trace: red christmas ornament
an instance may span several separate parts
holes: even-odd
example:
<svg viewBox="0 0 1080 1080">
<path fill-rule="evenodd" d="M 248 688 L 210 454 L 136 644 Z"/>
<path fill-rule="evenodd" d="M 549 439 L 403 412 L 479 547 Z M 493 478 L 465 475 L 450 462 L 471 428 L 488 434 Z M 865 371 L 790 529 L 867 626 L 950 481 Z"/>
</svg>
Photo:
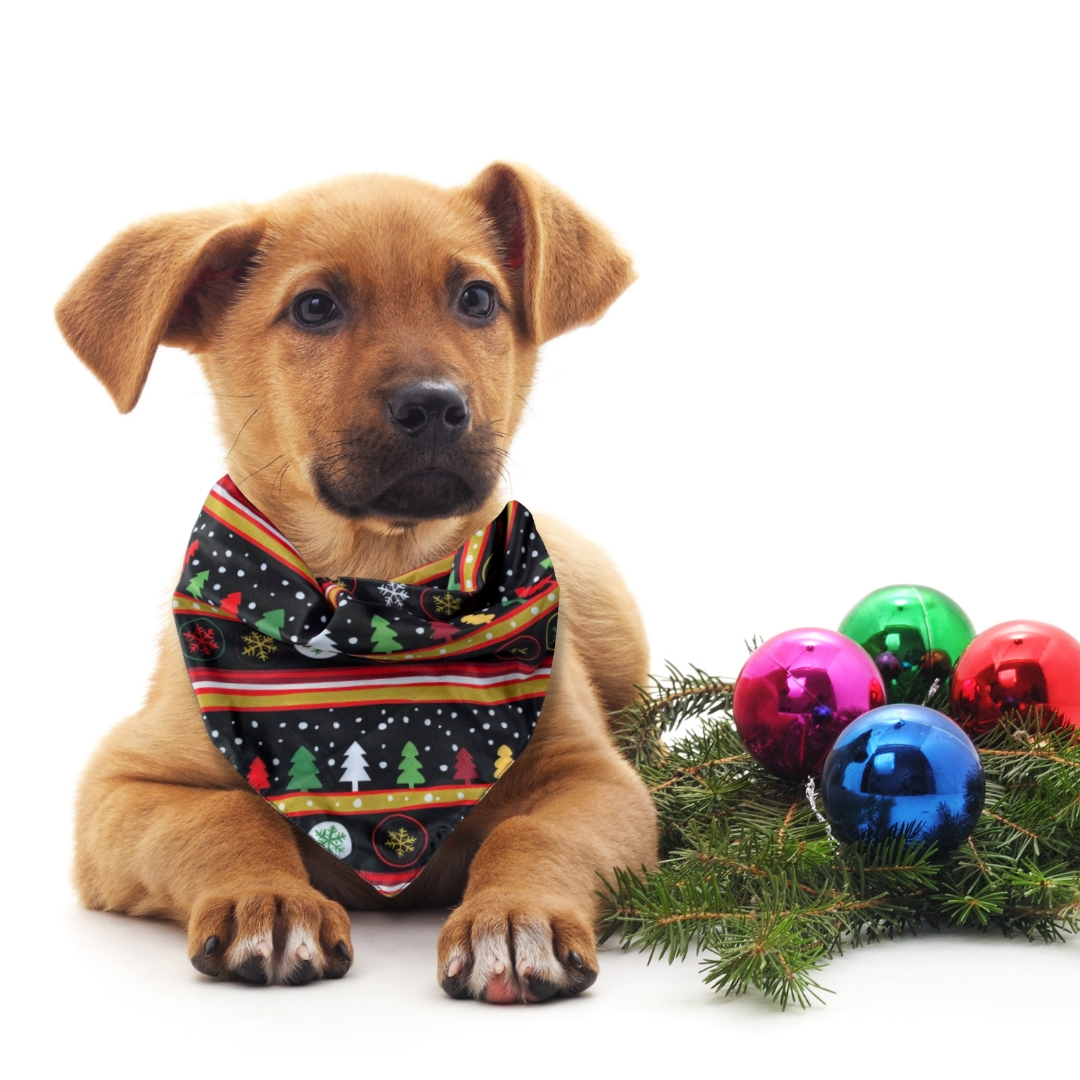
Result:
<svg viewBox="0 0 1080 1080">
<path fill-rule="evenodd" d="M 736 682 L 733 703 L 734 722 L 742 740 L 753 756 L 779 776 L 804 782 L 809 776 L 819 776 L 824 760 L 841 730 L 866 711 L 886 703 L 882 679 L 871 657 L 857 643 L 834 631 L 817 628 L 805 628 L 784 632 L 763 643 L 748 659 Z"/>
<path fill-rule="evenodd" d="M 978 734 L 991 728 L 1006 711 L 1017 710 L 1022 714 L 1038 706 L 1048 720 L 1054 716 L 1062 724 L 1080 727 L 1080 642 L 1061 629 L 1046 623 L 1024 620 L 1001 623 L 976 636 L 962 655 L 955 669 L 951 685 L 952 712 L 959 723 L 971 734 Z"/>
</svg>

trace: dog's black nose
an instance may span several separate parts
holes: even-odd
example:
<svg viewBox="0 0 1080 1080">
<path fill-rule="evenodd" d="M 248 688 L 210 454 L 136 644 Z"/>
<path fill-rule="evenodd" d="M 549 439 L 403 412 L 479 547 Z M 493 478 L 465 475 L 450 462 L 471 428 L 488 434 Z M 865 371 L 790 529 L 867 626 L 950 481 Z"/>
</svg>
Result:
<svg viewBox="0 0 1080 1080">
<path fill-rule="evenodd" d="M 468 403 L 460 389 L 452 383 L 445 381 L 418 381 L 401 387 L 390 396 L 388 403 L 388 413 L 391 425 L 412 437 L 427 436 L 437 442 L 449 442 L 464 433 L 470 418 Z"/>
</svg>

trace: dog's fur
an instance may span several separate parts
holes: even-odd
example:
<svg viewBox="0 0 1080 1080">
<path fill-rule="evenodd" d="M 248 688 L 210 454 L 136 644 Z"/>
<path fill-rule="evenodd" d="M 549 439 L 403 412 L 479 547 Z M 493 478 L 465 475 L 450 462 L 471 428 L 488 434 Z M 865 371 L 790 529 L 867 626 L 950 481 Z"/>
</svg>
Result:
<svg viewBox="0 0 1080 1080">
<path fill-rule="evenodd" d="M 316 575 L 385 579 L 445 555 L 497 514 L 505 501 L 497 481 L 544 341 L 600 316 L 633 279 L 631 263 L 606 230 L 543 179 L 523 167 L 495 164 L 464 188 L 451 190 L 379 175 L 345 178 L 268 203 L 161 216 L 126 230 L 98 255 L 58 304 L 57 320 L 72 349 L 97 374 L 124 413 L 135 406 L 160 342 L 196 352 L 213 390 L 231 476 L 296 546 Z M 560 524 L 538 519 L 562 588 L 557 660 L 539 724 L 527 751 L 445 842 L 419 879 L 397 898 L 385 899 L 266 804 L 216 750 L 206 734 L 174 634 L 166 631 L 146 705 L 107 736 L 85 773 L 78 803 L 75 881 L 88 907 L 175 919 L 187 926 L 191 961 L 204 973 L 272 984 L 342 976 L 353 959 L 346 910 L 457 904 L 438 941 L 438 980 L 452 996 L 508 1003 L 578 993 L 595 979 L 599 874 L 653 863 L 658 835 L 649 794 L 608 738 L 607 713 L 626 704 L 646 675 L 645 635 L 631 598 L 604 554 Z M 391 394 L 418 381 L 460 388 L 469 418 L 450 440 L 417 438 L 387 416 Z M 295 299 L 313 289 L 333 297 L 339 317 L 313 329 L 297 321 Z M 491 283 L 498 298 L 494 315 L 477 320 L 459 307 L 462 287 L 475 280 Z"/>
</svg>

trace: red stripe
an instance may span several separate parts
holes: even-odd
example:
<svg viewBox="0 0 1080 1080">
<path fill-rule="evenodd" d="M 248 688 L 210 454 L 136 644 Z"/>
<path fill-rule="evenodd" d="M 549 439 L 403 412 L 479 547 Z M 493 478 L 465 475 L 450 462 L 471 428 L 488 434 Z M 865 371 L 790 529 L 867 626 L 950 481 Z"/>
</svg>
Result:
<svg viewBox="0 0 1080 1080">
<path fill-rule="evenodd" d="M 418 704 L 414 697 L 402 695 L 394 697 L 370 698 L 351 700 L 347 698 L 336 701 L 332 704 L 303 704 L 243 706 L 243 713 L 268 713 L 281 711 L 300 712 L 321 710 L 329 708 L 359 708 L 386 705 Z M 465 697 L 452 701 L 434 701 L 420 703 L 421 707 L 429 708 L 444 707 L 450 708 L 472 706 L 483 708 L 498 707 L 545 696 L 545 689 L 531 693 L 523 693 L 505 697 L 495 705 L 486 700 Z M 201 712 L 235 712 L 233 705 L 207 705 L 202 702 L 202 697 L 217 694 L 227 694 L 231 697 L 242 698 L 256 692 L 249 692 L 208 688 L 195 691 Z M 277 696 L 276 692 L 263 691 L 264 695 L 270 697 Z M 304 691 L 283 691 L 279 694 L 299 693 Z"/>
<path fill-rule="evenodd" d="M 407 883 L 415 879 L 423 869 L 422 866 L 415 869 L 392 873 L 388 873 L 369 871 L 357 871 L 358 875 L 376 887 L 380 885 L 386 886 Z"/>
<path fill-rule="evenodd" d="M 190 619 L 204 617 L 221 619 L 225 621 L 242 622 L 240 618 L 232 615 L 213 605 L 210 601 L 195 599 L 188 593 L 178 592 L 173 595 L 190 603 L 203 605 L 204 609 L 196 611 L 174 608 L 173 615 L 179 617 L 186 617 Z"/>
<path fill-rule="evenodd" d="M 191 681 L 209 678 L 257 684 L 289 680 L 300 682 L 409 677 L 432 678 L 498 677 L 516 674 L 530 675 L 551 662 L 551 653 L 545 653 L 539 662 L 532 664 L 515 661 L 470 662 L 460 664 L 444 661 L 440 663 L 420 665 L 402 665 L 391 668 L 381 666 L 329 667 L 325 672 L 311 668 L 295 669 L 232 669 L 219 667 L 191 666 L 189 670 Z"/>
</svg>

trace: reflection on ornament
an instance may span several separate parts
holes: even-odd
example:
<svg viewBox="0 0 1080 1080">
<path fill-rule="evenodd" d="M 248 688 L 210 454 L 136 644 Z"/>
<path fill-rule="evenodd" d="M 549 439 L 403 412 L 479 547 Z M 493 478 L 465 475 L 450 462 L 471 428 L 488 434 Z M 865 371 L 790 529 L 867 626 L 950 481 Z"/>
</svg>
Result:
<svg viewBox="0 0 1080 1080">
<path fill-rule="evenodd" d="M 998 624 L 981 633 L 973 640 L 957 665 L 951 684 L 952 711 L 964 728 L 975 735 L 987 731 L 1006 711 L 1017 710 L 1024 715 L 1034 707 L 1040 708 L 1046 718 L 1080 728 L 1080 642 L 1061 629 L 1046 623 L 1022 620 Z"/>
<path fill-rule="evenodd" d="M 799 780 L 820 774 L 821 765 L 838 733 L 862 713 L 884 703 L 884 688 L 876 667 L 863 650 L 846 637 L 827 629 L 805 628 L 785 632 L 764 642 L 746 662 L 736 682 L 733 705 L 735 725 L 747 749 L 768 768 L 782 777 Z"/>
<path fill-rule="evenodd" d="M 947 596 L 929 587 L 910 585 L 892 585 L 872 592 L 857 603 L 842 620 L 838 630 L 863 646 L 870 655 L 876 658 L 883 675 L 890 684 L 901 674 L 892 663 L 897 661 L 902 671 L 917 667 L 935 678 L 946 678 L 959 657 L 974 636 L 974 627 L 962 609 Z"/>
<path fill-rule="evenodd" d="M 841 732 L 824 765 L 822 790 L 826 814 L 837 838 L 845 842 L 863 841 L 879 843 L 901 836 L 915 842 L 934 843 L 942 850 L 954 849 L 970 835 L 982 810 L 986 786 L 977 750 L 962 728 L 939 712 L 918 705 L 894 704 L 869 711 Z"/>
</svg>

